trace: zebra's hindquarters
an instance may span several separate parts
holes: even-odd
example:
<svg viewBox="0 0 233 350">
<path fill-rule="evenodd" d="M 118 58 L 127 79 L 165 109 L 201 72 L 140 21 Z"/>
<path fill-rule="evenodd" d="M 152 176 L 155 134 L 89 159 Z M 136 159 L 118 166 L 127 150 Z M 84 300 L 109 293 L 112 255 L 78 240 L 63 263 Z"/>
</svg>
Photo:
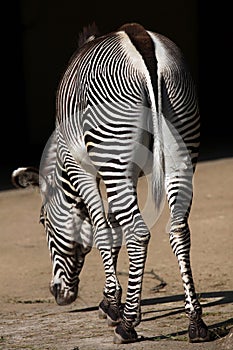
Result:
<svg viewBox="0 0 233 350">
<path fill-rule="evenodd" d="M 106 187 L 108 202 L 108 210 L 124 233 L 130 263 L 127 295 L 121 323 L 117 326 L 116 334 L 120 335 L 120 341 L 135 341 L 136 335 L 134 328 L 140 321 L 140 302 L 143 275 L 150 233 L 143 220 L 138 206 L 136 186 L 138 177 L 142 169 L 142 164 L 139 165 L 137 156 L 140 144 L 153 153 L 153 184 L 155 203 L 159 207 L 165 186 L 172 217 L 172 226 L 170 232 L 171 245 L 178 259 L 185 290 L 187 314 L 198 322 L 201 316 L 200 305 L 197 300 L 192 279 L 189 256 L 190 246 L 190 235 L 187 221 L 191 205 L 193 172 L 198 151 L 199 133 L 199 117 L 195 95 L 191 79 L 179 49 L 167 39 L 159 35 L 147 32 L 135 23 L 122 28 L 117 32 L 111 33 L 87 44 L 73 60 L 61 83 L 58 95 L 58 121 L 62 129 L 64 139 L 73 157 L 79 164 L 81 170 L 80 179 L 77 183 L 77 190 L 87 206 L 94 228 L 94 232 L 103 260 L 106 276 L 104 293 L 115 300 L 118 283 L 114 261 L 111 249 L 111 239 L 113 235 L 113 227 L 98 208 L 103 205 L 96 189 L 96 176 L 102 177 Z M 147 44 L 149 35 L 151 39 L 149 55 L 143 46 L 143 39 Z M 142 114 L 142 108 L 148 108 L 150 113 Z M 149 129 L 149 139 L 144 131 Z M 95 170 L 95 177 L 89 170 Z"/>
</svg>

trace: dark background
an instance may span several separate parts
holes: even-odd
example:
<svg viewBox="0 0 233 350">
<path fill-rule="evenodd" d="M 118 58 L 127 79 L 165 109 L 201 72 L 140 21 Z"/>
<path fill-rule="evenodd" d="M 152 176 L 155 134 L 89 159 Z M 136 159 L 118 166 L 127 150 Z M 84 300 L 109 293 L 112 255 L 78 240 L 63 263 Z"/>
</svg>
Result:
<svg viewBox="0 0 233 350">
<path fill-rule="evenodd" d="M 196 84 L 202 123 L 200 161 L 210 159 L 233 156 L 233 138 L 232 125 L 233 113 L 231 109 L 232 91 L 232 57 L 233 42 L 231 10 L 223 1 L 218 3 L 208 0 L 173 0 L 134 2 L 127 1 L 121 2 L 97 2 L 70 0 L 23 0 L 8 2 L 2 13 L 2 20 L 6 23 L 2 31 L 2 96 L 2 114 L 0 172 L 0 189 L 12 188 L 10 176 L 13 170 L 20 166 L 30 165 L 39 166 L 40 158 L 45 145 L 54 128 L 55 114 L 55 96 L 58 83 L 69 59 L 77 47 L 79 33 L 83 27 L 95 21 L 102 34 L 116 29 L 121 25 L 127 22 L 137 22 L 141 24 L 147 29 L 166 35 L 176 43 L 182 50 L 190 66 L 190 69 Z"/>
</svg>

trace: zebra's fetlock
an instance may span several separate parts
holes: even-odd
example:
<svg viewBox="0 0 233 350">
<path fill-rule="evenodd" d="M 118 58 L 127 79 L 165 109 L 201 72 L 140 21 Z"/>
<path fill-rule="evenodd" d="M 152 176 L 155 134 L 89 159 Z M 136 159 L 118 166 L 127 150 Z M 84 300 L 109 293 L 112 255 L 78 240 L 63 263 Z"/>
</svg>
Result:
<svg viewBox="0 0 233 350">
<path fill-rule="evenodd" d="M 107 313 L 107 318 L 108 326 L 110 326 L 110 327 L 118 325 L 121 321 L 121 314 L 119 308 L 116 304 L 110 304 Z"/>
<path fill-rule="evenodd" d="M 104 296 L 103 300 L 99 303 L 99 305 L 98 314 L 100 319 L 106 319 L 107 317 L 107 312 L 109 307 L 109 303 L 108 299 Z"/>
<path fill-rule="evenodd" d="M 137 341 L 138 337 L 137 333 L 134 328 L 131 321 L 124 319 L 123 319 L 121 323 L 119 323 L 115 329 L 114 333 L 114 337 L 113 342 L 116 344 L 120 344 L 131 343 Z"/>
<path fill-rule="evenodd" d="M 190 309 L 188 310 L 186 310 L 186 314 L 190 321 L 195 321 L 201 318 L 202 316 L 202 308 L 198 301 L 194 304 L 194 310 L 190 311 Z"/>
<path fill-rule="evenodd" d="M 119 286 L 118 290 L 117 288 L 115 294 L 116 301 L 120 307 L 121 303 L 122 293 L 122 288 Z"/>
<path fill-rule="evenodd" d="M 123 310 L 121 302 L 121 292 L 119 296 L 119 294 L 115 293 L 116 294 L 112 297 L 111 297 L 104 295 L 104 299 L 100 302 L 99 307 L 99 318 L 102 319 L 107 319 L 108 323 L 108 326 L 116 326 L 120 321 L 121 323 L 121 315 Z"/>
</svg>

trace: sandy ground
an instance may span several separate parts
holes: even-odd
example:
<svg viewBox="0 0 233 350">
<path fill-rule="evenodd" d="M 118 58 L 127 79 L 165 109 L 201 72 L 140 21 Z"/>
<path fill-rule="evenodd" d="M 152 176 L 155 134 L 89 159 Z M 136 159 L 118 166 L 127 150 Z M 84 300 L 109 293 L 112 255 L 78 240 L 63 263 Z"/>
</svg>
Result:
<svg viewBox="0 0 233 350">
<path fill-rule="evenodd" d="M 233 225 L 233 159 L 229 158 L 206 162 L 202 162 L 198 165 L 194 183 L 194 200 L 190 218 L 192 237 L 192 247 L 191 256 L 193 272 L 196 288 L 203 306 L 204 319 L 211 329 L 212 342 L 200 344 L 189 344 L 187 338 L 187 330 L 188 322 L 183 311 L 183 290 L 176 260 L 171 250 L 166 230 L 169 214 L 166 205 L 161 216 L 151 230 L 152 236 L 150 243 L 146 265 L 142 297 L 142 322 L 137 328 L 141 342 L 125 345 L 116 345 L 112 343 L 113 329 L 107 326 L 105 320 L 98 320 L 97 306 L 102 296 L 104 280 L 104 272 L 98 251 L 94 248 L 88 256 L 82 272 L 78 299 L 71 306 L 57 306 L 48 289 L 48 285 L 51 277 L 51 265 L 43 227 L 38 223 L 41 200 L 39 191 L 33 189 L 21 190 L 9 190 L 0 192 L 0 235 L 1 239 L 0 252 L 0 349 L 71 350 L 122 349 L 217 350 L 226 350 L 233 349 Z M 124 301 L 127 282 L 128 259 L 124 245 L 120 254 L 118 270 L 120 280 L 124 289 L 123 300 Z M 147 193 L 145 181 L 141 179 L 139 188 L 140 202 L 144 209 Z M 152 288 L 160 284 L 156 274 L 166 282 L 166 286 L 155 293 Z"/>
</svg>

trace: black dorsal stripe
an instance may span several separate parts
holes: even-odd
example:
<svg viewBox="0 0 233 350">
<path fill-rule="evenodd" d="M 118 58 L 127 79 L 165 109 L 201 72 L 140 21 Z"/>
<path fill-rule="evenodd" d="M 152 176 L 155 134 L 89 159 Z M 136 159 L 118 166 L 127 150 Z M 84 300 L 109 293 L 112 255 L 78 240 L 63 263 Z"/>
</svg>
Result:
<svg viewBox="0 0 233 350">
<path fill-rule="evenodd" d="M 152 84 L 155 97 L 155 102 L 158 111 L 158 85 L 157 64 L 157 60 L 155 54 L 155 49 L 154 44 L 151 38 L 143 26 L 137 23 L 129 23 L 120 27 L 119 30 L 123 30 L 129 37 L 131 41 L 141 55 L 149 72 Z"/>
</svg>

